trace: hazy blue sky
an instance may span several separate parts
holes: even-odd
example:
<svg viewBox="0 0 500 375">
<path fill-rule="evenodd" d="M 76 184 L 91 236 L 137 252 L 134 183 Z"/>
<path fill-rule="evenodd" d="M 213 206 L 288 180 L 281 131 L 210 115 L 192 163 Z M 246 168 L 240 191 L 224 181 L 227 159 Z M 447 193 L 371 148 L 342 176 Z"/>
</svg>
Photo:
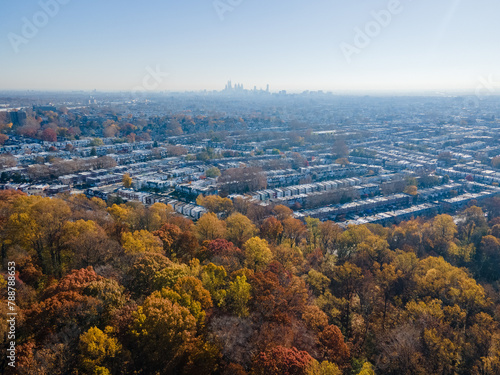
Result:
<svg viewBox="0 0 500 375">
<path fill-rule="evenodd" d="M 397 13 L 388 24 L 377 31 L 372 12 L 387 9 L 392 1 L 366 0 L 219 0 L 215 4 L 236 4 L 220 18 L 212 0 L 85 0 L 65 0 L 57 14 L 48 17 L 47 25 L 39 28 L 35 36 L 23 33 L 23 16 L 32 21 L 37 14 L 39 25 L 45 22 L 38 0 L 0 0 L 0 89 L 65 89 L 131 90 L 141 85 L 149 67 L 169 73 L 155 85 L 153 80 L 147 81 L 150 86 L 162 90 L 222 89 L 229 78 L 248 87 L 264 87 L 268 82 L 273 90 L 331 90 L 335 92 L 373 90 L 475 89 L 480 83 L 478 78 L 492 76 L 500 82 L 500 1 L 493 0 L 401 0 Z M 356 27 L 364 31 L 369 24 L 373 37 L 348 60 L 341 48 L 342 42 L 355 46 Z M 16 51 L 11 41 L 13 34 L 25 38 Z"/>
</svg>

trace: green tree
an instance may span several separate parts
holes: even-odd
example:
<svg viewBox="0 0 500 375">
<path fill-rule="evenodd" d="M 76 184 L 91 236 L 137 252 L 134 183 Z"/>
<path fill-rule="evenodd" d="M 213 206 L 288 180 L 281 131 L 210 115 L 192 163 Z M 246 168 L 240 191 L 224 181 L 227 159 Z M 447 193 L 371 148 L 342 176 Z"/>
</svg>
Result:
<svg viewBox="0 0 500 375">
<path fill-rule="evenodd" d="M 309 243 L 314 247 L 316 247 L 320 234 L 319 226 L 321 222 L 320 221 L 319 219 L 315 218 L 308 217 L 305 219 L 309 237 Z"/>
<path fill-rule="evenodd" d="M 100 138 L 95 138 L 90 142 L 90 146 L 94 147 L 99 146 L 105 145 L 104 144 L 104 143 L 102 139 Z"/>
<path fill-rule="evenodd" d="M 206 177 L 211 178 L 215 178 L 220 176 L 221 175 L 221 171 L 216 167 L 210 167 L 212 168 L 208 168 L 206 172 Z"/>
<path fill-rule="evenodd" d="M 210 263 L 204 267 L 201 275 L 201 279 L 204 287 L 209 291 L 212 298 L 215 302 L 218 307 L 222 307 L 225 303 L 226 296 L 227 292 L 226 288 L 227 284 L 226 277 L 227 277 L 227 273 L 223 266 L 217 266 L 212 263 Z"/>
<path fill-rule="evenodd" d="M 230 282 L 229 285 L 226 296 L 227 300 L 227 308 L 234 314 L 240 317 L 245 317 L 249 315 L 248 304 L 250 300 L 251 296 L 251 285 L 247 281 L 247 277 L 243 275 L 241 276 L 237 276 L 234 281 Z"/>
<path fill-rule="evenodd" d="M 186 276 L 191 276 L 191 270 L 188 265 L 181 263 L 172 263 L 155 273 L 153 280 L 153 285 L 156 290 L 160 290 L 164 288 L 173 288 L 177 281 L 178 280 Z"/>
<path fill-rule="evenodd" d="M 167 298 L 174 302 L 178 303 L 182 306 L 188 308 L 191 313 L 196 319 L 200 326 L 204 324 L 206 314 L 205 310 L 211 308 L 213 304 L 210 294 L 203 286 L 200 280 L 191 276 L 186 276 L 177 280 L 172 289 L 166 288 L 163 289 L 159 292 L 162 297 Z"/>
</svg>

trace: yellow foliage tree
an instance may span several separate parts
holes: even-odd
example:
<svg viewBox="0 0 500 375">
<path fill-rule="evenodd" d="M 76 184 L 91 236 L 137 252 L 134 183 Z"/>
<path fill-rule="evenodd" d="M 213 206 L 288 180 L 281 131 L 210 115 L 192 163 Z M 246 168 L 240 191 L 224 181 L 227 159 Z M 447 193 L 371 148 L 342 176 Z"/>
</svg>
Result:
<svg viewBox="0 0 500 375">
<path fill-rule="evenodd" d="M 218 195 L 209 195 L 205 197 L 203 195 L 199 195 L 196 201 L 197 204 L 204 207 L 211 212 L 217 214 L 222 214 L 226 216 L 233 210 L 233 202 L 228 198 L 223 198 Z"/>
<path fill-rule="evenodd" d="M 218 219 L 218 217 L 213 213 L 211 212 L 204 215 L 197 221 L 196 226 L 196 232 L 200 241 L 213 240 L 225 237 L 226 230 L 226 226 L 224 221 Z"/>
<path fill-rule="evenodd" d="M 240 213 L 234 213 L 226 219 L 226 225 L 227 229 L 226 234 L 227 239 L 235 244 L 236 246 L 241 247 L 244 242 L 245 242 L 253 236 L 257 234 L 257 230 L 256 226 L 252 223 L 250 219 Z"/>
<path fill-rule="evenodd" d="M 118 340 L 108 335 L 106 332 L 110 332 L 110 328 L 105 329 L 105 332 L 96 327 L 92 327 L 80 336 L 79 346 L 81 367 L 88 373 L 110 373 L 110 369 L 112 370 L 117 367 L 116 359 L 121 351 L 121 345 Z"/>
<path fill-rule="evenodd" d="M 163 203 L 158 202 L 155 203 L 147 209 L 146 217 L 148 230 L 153 231 L 157 230 L 172 216 L 174 211 L 171 205 L 167 205 Z"/>
<path fill-rule="evenodd" d="M 163 253 L 163 245 L 160 239 L 148 231 L 146 230 L 140 230 L 132 233 L 130 232 L 126 232 L 122 234 L 122 245 L 124 249 L 127 254 L 152 253 Z"/>
<path fill-rule="evenodd" d="M 129 174 L 124 174 L 122 178 L 122 182 L 124 187 L 128 189 L 129 188 L 133 185 L 132 184 L 133 181 Z"/>
<path fill-rule="evenodd" d="M 339 369 L 337 365 L 328 361 L 319 362 L 315 360 L 314 359 L 308 367 L 307 367 L 305 375 L 342 375 L 342 371 Z"/>
<path fill-rule="evenodd" d="M 273 255 L 266 240 L 257 237 L 253 237 L 244 243 L 243 247 L 245 258 L 245 265 L 249 268 L 255 271 L 261 271 L 272 261 Z"/>
<path fill-rule="evenodd" d="M 365 362 L 361 370 L 358 375 L 376 375 L 374 369 L 373 371 L 373 367 L 369 362 Z"/>
<path fill-rule="evenodd" d="M 415 271 L 414 279 L 418 296 L 436 298 L 442 300 L 444 304 L 451 305 L 456 304 L 466 311 L 468 315 L 475 311 L 485 307 L 487 304 L 486 295 L 482 286 L 469 276 L 465 270 L 455 267 L 448 263 L 441 257 L 429 257 L 420 261 L 418 266 Z"/>
</svg>

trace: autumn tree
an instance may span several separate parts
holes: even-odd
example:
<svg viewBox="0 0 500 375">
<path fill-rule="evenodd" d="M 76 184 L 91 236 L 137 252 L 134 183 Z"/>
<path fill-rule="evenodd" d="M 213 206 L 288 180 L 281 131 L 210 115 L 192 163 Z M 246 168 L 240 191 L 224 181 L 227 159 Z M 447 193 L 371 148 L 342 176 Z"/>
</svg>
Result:
<svg viewBox="0 0 500 375">
<path fill-rule="evenodd" d="M 243 252 L 232 243 L 224 239 L 217 239 L 209 242 L 206 247 L 205 253 L 209 260 L 215 264 L 223 266 L 228 272 L 232 272 L 241 269 L 243 263 L 244 257 Z"/>
<path fill-rule="evenodd" d="M 26 312 L 26 323 L 31 329 L 37 341 L 42 342 L 50 335 L 57 335 L 62 334 L 64 327 L 76 323 L 75 330 L 72 334 L 77 336 L 82 332 L 99 323 L 103 306 L 102 301 L 90 295 L 85 289 L 93 282 L 103 279 L 97 275 L 93 269 L 90 267 L 86 269 L 75 270 L 63 278 L 56 284 L 46 289 L 41 301 L 32 305 Z"/>
<path fill-rule="evenodd" d="M 183 231 L 174 245 L 175 258 L 186 262 L 191 260 L 199 255 L 199 246 L 197 236 L 195 232 L 189 231 Z"/>
<path fill-rule="evenodd" d="M 90 146 L 97 147 L 95 146 L 100 146 L 104 145 L 104 143 L 102 139 L 98 138 L 94 138 L 94 140 L 93 138 L 90 144 Z"/>
<path fill-rule="evenodd" d="M 124 174 L 122 178 L 122 183 L 125 188 L 128 189 L 132 186 L 132 179 L 129 174 Z"/>
<path fill-rule="evenodd" d="M 71 260 L 65 257 L 61 240 L 62 229 L 70 215 L 70 210 L 67 204 L 63 200 L 55 198 L 44 198 L 37 196 L 20 196 L 13 202 L 10 216 L 6 224 L 8 229 L 9 234 L 7 239 L 10 244 L 16 244 L 28 251 L 34 251 L 40 262 L 45 274 L 61 275 L 65 270 L 66 264 Z"/>
<path fill-rule="evenodd" d="M 482 209 L 476 206 L 473 206 L 466 209 L 461 215 L 463 221 L 461 221 L 458 227 L 458 233 L 460 238 L 467 243 L 473 243 L 477 248 L 479 245 L 482 237 L 488 233 L 488 227 L 485 215 Z"/>
<path fill-rule="evenodd" d="M 339 158 L 335 160 L 335 163 L 340 165 L 345 166 L 349 165 L 350 163 L 348 159 L 349 158 L 344 157 L 343 158 Z"/>
<path fill-rule="evenodd" d="M 65 371 L 69 371 L 72 369 L 67 362 L 69 349 L 67 345 L 61 343 L 49 346 L 43 346 L 37 345 L 35 341 L 30 339 L 16 347 L 16 374 L 25 375 L 37 374 L 42 375 L 62 375 Z M 5 373 L 7 374 L 9 370 L 5 368 Z"/>
<path fill-rule="evenodd" d="M 346 366 L 349 360 L 350 355 L 350 351 L 347 345 L 344 341 L 344 337 L 338 327 L 334 325 L 329 325 L 321 332 L 319 336 L 319 340 L 322 346 L 323 352 L 323 358 L 338 365 L 342 367 Z"/>
<path fill-rule="evenodd" d="M 168 374 L 176 372 L 188 356 L 196 336 L 197 331 L 195 318 L 186 307 L 181 306 L 167 298 L 162 296 L 160 292 L 156 292 L 147 298 L 134 314 L 134 318 L 131 328 L 131 333 L 135 337 L 137 349 L 136 359 L 143 370 L 152 373 Z"/>
<path fill-rule="evenodd" d="M 289 207 L 282 205 L 278 205 L 273 208 L 273 212 L 277 219 L 281 221 L 291 217 L 293 213 L 293 212 Z"/>
<path fill-rule="evenodd" d="M 116 338 L 111 337 L 105 332 L 96 327 L 92 327 L 80 336 L 79 349 L 81 366 L 84 371 L 90 373 L 100 373 L 118 374 L 119 364 L 118 359 L 121 349 L 121 345 Z M 111 327 L 108 327 L 105 331 L 111 331 Z"/>
<path fill-rule="evenodd" d="M 413 185 L 410 185 L 405 188 L 404 193 L 412 196 L 416 196 L 418 194 L 418 190 L 417 186 Z"/>
<path fill-rule="evenodd" d="M 323 331 L 328 325 L 328 316 L 316 305 L 307 305 L 304 310 L 302 315 L 302 319 L 306 324 L 307 327 L 317 332 Z"/>
<path fill-rule="evenodd" d="M 423 247 L 423 232 L 425 227 L 421 223 L 416 220 L 410 220 L 402 223 L 393 229 L 389 236 L 388 241 L 392 250 L 399 249 L 409 251 L 413 251 L 417 254 L 422 254 L 424 250 Z"/>
<path fill-rule="evenodd" d="M 211 212 L 217 214 L 221 214 L 224 216 L 228 216 L 233 209 L 233 202 L 228 198 L 223 198 L 217 195 L 209 195 L 205 197 L 203 195 L 199 195 L 196 201 L 197 204 L 206 208 Z"/>
<path fill-rule="evenodd" d="M 308 294 L 304 280 L 293 275 L 280 264 L 275 261 L 263 272 L 257 272 L 251 278 L 252 292 L 253 296 L 252 303 L 255 309 L 265 320 L 284 323 L 290 323 L 292 318 L 300 318 L 305 308 Z"/>
<path fill-rule="evenodd" d="M 158 271 L 162 270 L 170 265 L 171 261 L 163 255 L 158 253 L 143 253 L 136 256 L 132 264 L 126 274 L 125 284 L 132 292 L 135 296 L 148 295 L 154 290 L 154 279 Z"/>
<path fill-rule="evenodd" d="M 293 218 L 289 217 L 283 220 L 283 238 L 288 239 L 292 245 L 298 246 L 301 240 L 305 238 L 307 234 L 307 229 L 305 225 L 298 219 Z"/>
<path fill-rule="evenodd" d="M 72 258 L 71 265 L 76 268 L 86 267 L 91 265 L 94 266 L 106 264 L 110 259 L 118 253 L 119 247 L 117 243 L 109 239 L 103 228 L 93 221 L 78 220 L 73 222 L 66 222 L 62 230 L 61 240 L 62 246 L 66 248 L 68 253 Z"/>
<path fill-rule="evenodd" d="M 381 353 L 379 357 L 378 368 L 385 374 L 391 375 L 408 374 L 423 374 L 427 373 L 424 364 L 424 357 L 422 353 L 422 345 L 419 330 L 412 325 L 406 324 L 398 327 L 394 329 L 382 338 L 382 342 L 379 345 Z"/>
<path fill-rule="evenodd" d="M 353 311 L 354 299 L 357 295 L 360 289 L 361 283 L 364 277 L 363 270 L 359 267 L 349 262 L 346 262 L 341 265 L 336 265 L 329 263 L 324 265 L 324 275 L 331 280 L 330 286 L 338 298 L 334 301 L 336 306 L 331 306 L 341 311 L 340 322 L 348 338 L 351 333 L 351 319 Z"/>
<path fill-rule="evenodd" d="M 209 291 L 204 288 L 202 282 L 197 278 L 190 276 L 185 276 L 178 279 L 172 288 L 164 288 L 159 292 L 162 296 L 167 297 L 172 301 L 177 303 L 189 309 L 191 313 L 195 317 L 197 322 L 200 326 L 204 324 L 206 314 L 206 310 L 210 309 L 214 305 Z"/>
<path fill-rule="evenodd" d="M 338 225 L 331 221 L 325 221 L 318 224 L 319 236 L 319 242 L 321 247 L 325 253 L 333 253 L 335 247 L 338 242 L 340 235 L 342 232 L 341 228 Z"/>
<path fill-rule="evenodd" d="M 254 372 L 258 375 L 306 375 L 308 367 L 313 360 L 313 358 L 306 352 L 297 350 L 295 347 L 290 349 L 280 346 L 278 346 L 265 352 L 260 353 L 257 357 L 254 363 Z"/>
<path fill-rule="evenodd" d="M 240 248 L 243 244 L 257 233 L 257 229 L 253 223 L 245 216 L 239 213 L 234 213 L 226 219 L 226 238 L 233 243 Z"/>
<path fill-rule="evenodd" d="M 266 219 L 265 219 L 260 228 L 260 233 L 262 237 L 271 243 L 275 245 L 279 242 L 280 237 L 283 231 L 283 227 L 281 223 L 278 219 L 272 216 Z"/>
<path fill-rule="evenodd" d="M 126 230 L 130 230 L 139 229 L 139 216 L 136 210 L 132 206 L 124 204 L 114 204 L 107 209 L 109 213 L 114 220 L 115 231 L 119 233 L 119 237 L 121 237 L 121 232 Z"/>
<path fill-rule="evenodd" d="M 307 368 L 306 373 L 308 375 L 341 375 L 342 373 L 338 366 L 333 363 L 326 361 L 320 362 L 313 360 Z M 365 375 L 375 375 L 370 373 Z"/>
<path fill-rule="evenodd" d="M 182 230 L 175 224 L 165 223 L 161 228 L 153 233 L 156 236 L 162 241 L 164 251 L 167 256 L 171 256 L 174 252 L 176 245 L 182 234 Z"/>
<path fill-rule="evenodd" d="M 356 255 L 358 251 L 358 247 L 366 240 L 374 234 L 365 226 L 361 225 L 362 226 L 351 226 L 346 229 L 338 238 L 337 254 L 340 263 L 350 260 Z"/>
<path fill-rule="evenodd" d="M 212 299 L 218 307 L 224 306 L 226 302 L 227 290 L 227 273 L 223 266 L 217 266 L 212 263 L 210 263 L 204 267 L 201 276 L 201 280 L 203 284 L 203 287 L 209 291 Z"/>
<path fill-rule="evenodd" d="M 248 304 L 251 298 L 251 285 L 247 281 L 247 277 L 243 275 L 241 276 L 237 276 L 233 281 L 229 282 L 226 297 L 226 305 L 228 310 L 237 316 L 241 317 L 245 317 L 249 315 Z"/>
<path fill-rule="evenodd" d="M 454 305 L 455 304 L 462 308 L 466 313 L 468 318 L 475 312 L 479 311 L 486 306 L 487 303 L 484 289 L 462 269 L 453 266 L 448 263 L 442 258 L 429 257 L 420 261 L 418 266 L 415 271 L 414 278 L 416 285 L 416 291 L 419 296 L 436 298 L 441 300 L 446 304 Z"/>
<path fill-rule="evenodd" d="M 158 290 L 162 290 L 164 288 L 173 288 L 177 281 L 181 278 L 192 275 L 193 273 L 191 269 L 187 264 L 181 263 L 176 263 L 172 262 L 165 267 L 155 273 L 152 279 L 154 289 Z"/>
<path fill-rule="evenodd" d="M 41 139 L 48 142 L 56 142 L 57 140 L 57 134 L 55 130 L 51 128 L 45 128 L 42 132 Z"/>
<path fill-rule="evenodd" d="M 213 240 L 225 237 L 226 230 L 226 226 L 224 221 L 218 219 L 216 215 L 210 212 L 204 215 L 197 221 L 196 226 L 196 232 L 198 237 L 200 241 Z"/>
<path fill-rule="evenodd" d="M 477 273 L 480 277 L 492 281 L 500 279 L 500 271 L 498 267 L 500 260 L 500 240 L 494 236 L 488 235 L 482 238 L 477 256 L 476 257 L 477 265 L 478 269 Z"/>
<path fill-rule="evenodd" d="M 156 236 L 146 230 L 132 232 L 126 232 L 122 234 L 122 245 L 124 249 L 127 254 L 154 253 L 163 253 L 163 248 L 162 241 Z"/>
<path fill-rule="evenodd" d="M 371 363 L 367 362 L 366 361 L 363 365 L 361 370 L 358 375 L 375 375 L 375 372 Z"/>
<path fill-rule="evenodd" d="M 257 237 L 253 237 L 246 241 L 243 247 L 245 258 L 245 265 L 252 269 L 257 271 L 265 268 L 271 261 L 273 256 L 271 251 L 266 240 L 261 239 Z"/>
<path fill-rule="evenodd" d="M 312 248 L 316 248 L 320 235 L 319 227 L 320 223 L 320 220 L 316 218 L 308 217 L 305 219 L 308 236 L 308 241 L 310 245 Z"/>
<path fill-rule="evenodd" d="M 438 254 L 444 254 L 450 244 L 455 238 L 455 236 L 458 232 L 457 227 L 452 217 L 446 214 L 442 214 L 435 217 L 432 221 L 430 227 L 426 233 L 427 234 L 426 239 L 427 245 L 432 249 Z"/>
<path fill-rule="evenodd" d="M 174 215 L 174 211 L 171 205 L 167 205 L 163 203 L 157 202 L 147 208 L 145 215 L 146 223 L 146 228 L 151 231 L 157 230 L 170 219 Z"/>
</svg>

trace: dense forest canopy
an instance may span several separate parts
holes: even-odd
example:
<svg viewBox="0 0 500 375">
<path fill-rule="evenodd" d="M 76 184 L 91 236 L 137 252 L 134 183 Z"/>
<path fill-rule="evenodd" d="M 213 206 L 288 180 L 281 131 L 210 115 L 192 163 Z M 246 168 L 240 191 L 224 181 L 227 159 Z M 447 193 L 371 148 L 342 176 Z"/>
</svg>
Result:
<svg viewBox="0 0 500 375">
<path fill-rule="evenodd" d="M 276 205 L 270 215 L 263 215 L 225 199 L 198 199 L 211 211 L 195 223 L 175 214 L 170 206 L 160 203 L 147 207 L 134 203 L 108 205 L 100 199 L 74 195 L 46 198 L 25 195 L 16 191 L 0 191 L 0 245 L 4 277 L 0 278 L 2 297 L 0 308 L 5 317 L 7 312 L 8 264 L 15 263 L 16 302 L 18 310 L 16 333 L 16 374 L 296 374 L 500 374 L 500 264 L 500 202 L 496 197 L 484 209 L 473 205 L 454 217 L 442 214 L 430 219 L 414 219 L 388 228 L 377 225 L 355 226 L 344 229 L 332 222 L 308 218 L 303 222 L 293 217 L 291 209 Z M 2 345 L 7 346 L 8 323 L 4 319 L 0 324 Z M 9 371 L 7 360 L 2 356 L 2 369 Z"/>
</svg>

